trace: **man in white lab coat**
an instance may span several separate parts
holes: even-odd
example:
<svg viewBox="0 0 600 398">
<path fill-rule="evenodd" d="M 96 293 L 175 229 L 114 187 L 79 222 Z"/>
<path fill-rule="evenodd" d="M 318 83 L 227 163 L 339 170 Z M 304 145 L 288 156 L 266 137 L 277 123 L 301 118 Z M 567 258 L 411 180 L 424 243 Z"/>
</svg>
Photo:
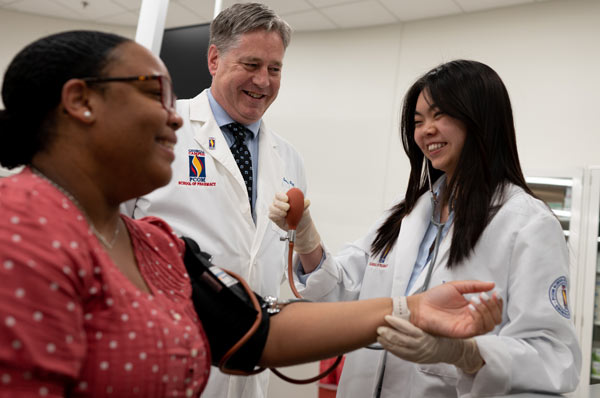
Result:
<svg viewBox="0 0 600 398">
<path fill-rule="evenodd" d="M 282 233 L 268 218 L 268 208 L 275 193 L 297 187 L 306 193 L 305 173 L 302 159 L 291 145 L 267 128 L 261 118 L 278 94 L 285 50 L 290 40 L 291 32 L 289 25 L 263 4 L 235 4 L 221 12 L 211 24 L 211 35 L 208 53 L 208 67 L 213 79 L 211 87 L 190 100 L 177 101 L 177 111 L 185 121 L 178 133 L 178 141 L 175 147 L 176 159 L 172 166 L 174 174 L 169 185 L 128 203 L 125 207 L 127 213 L 135 218 L 152 215 L 164 218 L 177 233 L 194 238 L 203 250 L 211 254 L 213 264 L 241 275 L 258 294 L 277 296 L 285 276 L 286 245 L 278 239 Z M 269 371 L 251 377 L 226 376 L 213 367 L 208 385 L 202 397 L 267 397 Z M 245 160 L 252 164 L 250 178 L 244 178 L 230 148 L 238 142 L 228 125 L 235 121 L 248 129 L 244 142 Z"/>
</svg>

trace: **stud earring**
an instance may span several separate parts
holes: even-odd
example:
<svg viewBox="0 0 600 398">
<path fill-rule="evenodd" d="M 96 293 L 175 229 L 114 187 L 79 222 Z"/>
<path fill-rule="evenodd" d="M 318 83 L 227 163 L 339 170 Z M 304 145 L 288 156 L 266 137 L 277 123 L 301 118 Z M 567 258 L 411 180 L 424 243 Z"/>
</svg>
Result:
<svg viewBox="0 0 600 398">
<path fill-rule="evenodd" d="M 90 110 L 86 110 L 87 111 L 84 111 L 83 115 L 85 116 L 83 117 L 89 118 L 93 115 L 92 114 Z"/>
</svg>

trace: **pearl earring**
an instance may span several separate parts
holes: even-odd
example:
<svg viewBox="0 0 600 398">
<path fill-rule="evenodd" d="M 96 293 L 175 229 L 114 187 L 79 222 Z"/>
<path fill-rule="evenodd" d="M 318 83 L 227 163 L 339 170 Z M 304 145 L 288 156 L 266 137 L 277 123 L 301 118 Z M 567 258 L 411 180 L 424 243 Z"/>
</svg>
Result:
<svg viewBox="0 0 600 398">
<path fill-rule="evenodd" d="M 87 111 L 84 111 L 83 115 L 85 116 L 83 117 L 89 118 L 93 115 L 92 114 L 90 110 L 86 110 Z"/>
</svg>

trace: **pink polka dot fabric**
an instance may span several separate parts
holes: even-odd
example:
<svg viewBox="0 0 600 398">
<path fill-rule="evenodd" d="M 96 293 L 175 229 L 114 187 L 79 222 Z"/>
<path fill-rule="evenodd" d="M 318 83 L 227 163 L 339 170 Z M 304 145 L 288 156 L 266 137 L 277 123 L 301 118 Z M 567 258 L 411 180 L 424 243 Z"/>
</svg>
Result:
<svg viewBox="0 0 600 398">
<path fill-rule="evenodd" d="M 34 396 L 47 397 L 173 397 L 198 396 L 207 381 L 210 365 L 208 344 L 191 303 L 191 287 L 182 260 L 183 244 L 162 220 L 155 218 L 136 220 L 123 217 L 132 241 L 139 268 L 152 294 L 143 292 L 133 285 L 112 261 L 90 229 L 85 217 L 73 203 L 55 188 L 26 168 L 18 175 L 0 179 L 0 397 Z"/>
</svg>

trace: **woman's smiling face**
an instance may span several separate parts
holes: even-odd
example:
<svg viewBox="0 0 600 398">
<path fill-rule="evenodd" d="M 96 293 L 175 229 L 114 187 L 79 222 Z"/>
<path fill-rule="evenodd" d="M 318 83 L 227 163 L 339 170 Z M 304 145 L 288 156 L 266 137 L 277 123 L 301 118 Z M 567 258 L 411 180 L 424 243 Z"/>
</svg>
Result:
<svg viewBox="0 0 600 398">
<path fill-rule="evenodd" d="M 104 84 L 100 100 L 96 100 L 94 112 L 99 128 L 94 136 L 94 155 L 107 169 L 120 165 L 114 175 L 125 180 L 135 181 L 138 189 L 149 192 L 168 183 L 171 177 L 171 164 L 175 158 L 173 148 L 177 140 L 175 132 L 182 124 L 182 118 L 172 109 L 167 111 L 162 103 L 162 88 L 159 80 L 150 80 L 141 81 L 115 82 Z M 107 67 L 104 74 L 108 77 L 118 77 L 148 75 L 159 75 L 169 78 L 168 71 L 162 62 L 146 49 L 133 42 L 127 42 L 114 49 L 114 59 Z"/>
<path fill-rule="evenodd" d="M 415 124 L 414 137 L 415 141 L 423 153 L 431 162 L 433 167 L 446 173 L 449 179 L 452 177 L 458 163 L 464 144 L 466 136 L 466 128 L 462 122 L 454 118 L 449 116 L 439 109 L 431 100 L 428 92 L 424 90 L 420 94 L 417 100 L 414 118 Z"/>
</svg>

